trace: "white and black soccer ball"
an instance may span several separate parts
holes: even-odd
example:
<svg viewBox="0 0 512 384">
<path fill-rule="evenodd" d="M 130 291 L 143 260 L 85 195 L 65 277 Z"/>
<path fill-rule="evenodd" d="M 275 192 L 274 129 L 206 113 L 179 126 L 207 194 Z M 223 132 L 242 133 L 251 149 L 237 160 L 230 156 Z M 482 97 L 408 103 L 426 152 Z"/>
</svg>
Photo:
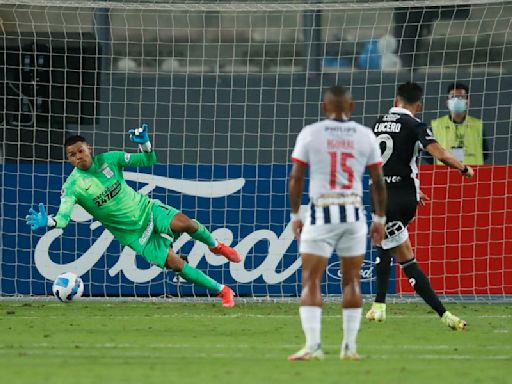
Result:
<svg viewBox="0 0 512 384">
<path fill-rule="evenodd" d="M 82 279 L 75 274 L 76 273 L 68 272 L 58 276 L 54 282 L 52 288 L 53 293 L 56 298 L 63 302 L 68 302 L 79 298 L 83 295 L 84 285 Z"/>
</svg>

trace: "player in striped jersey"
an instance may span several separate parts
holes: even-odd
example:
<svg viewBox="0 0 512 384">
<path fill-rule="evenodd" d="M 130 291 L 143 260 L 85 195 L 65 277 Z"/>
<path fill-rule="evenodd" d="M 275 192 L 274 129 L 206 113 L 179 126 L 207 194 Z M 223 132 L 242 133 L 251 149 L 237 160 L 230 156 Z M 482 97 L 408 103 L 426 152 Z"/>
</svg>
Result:
<svg viewBox="0 0 512 384">
<path fill-rule="evenodd" d="M 360 272 L 366 250 L 367 225 L 362 202 L 362 178 L 366 167 L 370 172 L 375 215 L 371 228 L 371 236 L 374 244 L 379 245 L 384 236 L 386 193 L 382 170 L 381 154 L 375 137 L 370 129 L 349 119 L 353 109 L 353 101 L 347 89 L 339 86 L 333 86 L 324 95 L 323 108 L 327 119 L 305 127 L 298 136 L 292 157 L 294 163 L 289 179 L 289 191 L 292 225 L 296 238 L 300 240 L 299 249 L 302 261 L 302 290 L 300 306 L 300 318 L 306 341 L 304 348 L 288 357 L 291 361 L 323 358 L 320 339 L 321 311 L 322 302 L 320 284 L 329 258 L 335 249 L 341 260 L 343 293 L 343 338 L 340 357 L 344 359 L 357 359 L 356 340 L 361 318 L 362 300 L 360 293 Z M 304 215 L 300 212 L 301 198 L 304 187 L 305 172 L 308 167 L 310 179 L 309 193 L 310 201 L 308 212 Z"/>
</svg>

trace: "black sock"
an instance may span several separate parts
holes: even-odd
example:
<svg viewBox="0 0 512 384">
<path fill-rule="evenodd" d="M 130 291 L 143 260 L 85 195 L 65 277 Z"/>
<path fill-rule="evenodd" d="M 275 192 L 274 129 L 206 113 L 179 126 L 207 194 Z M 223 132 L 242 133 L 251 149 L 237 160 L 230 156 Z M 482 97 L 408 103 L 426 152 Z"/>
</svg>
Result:
<svg viewBox="0 0 512 384">
<path fill-rule="evenodd" d="M 403 271 L 416 292 L 433 310 L 437 312 L 441 318 L 446 311 L 446 310 L 436 294 L 433 290 L 427 277 L 420 269 L 414 258 L 404 263 L 400 263 Z"/>
<path fill-rule="evenodd" d="M 389 278 L 391 270 L 391 254 L 389 250 L 385 250 L 381 248 L 378 248 L 378 255 L 379 261 L 376 266 L 377 286 L 377 290 L 375 300 L 375 302 L 380 303 L 385 303 L 388 286 Z"/>
</svg>

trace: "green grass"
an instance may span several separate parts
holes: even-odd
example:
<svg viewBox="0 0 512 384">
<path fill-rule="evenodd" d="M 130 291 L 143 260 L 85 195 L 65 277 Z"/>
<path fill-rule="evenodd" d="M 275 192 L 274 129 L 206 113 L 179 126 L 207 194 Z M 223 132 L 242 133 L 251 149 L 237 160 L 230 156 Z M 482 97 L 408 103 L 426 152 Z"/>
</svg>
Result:
<svg viewBox="0 0 512 384">
<path fill-rule="evenodd" d="M 243 303 L 230 310 L 223 309 L 218 303 L 122 302 L 112 300 L 104 302 L 79 301 L 67 305 L 56 302 L 0 302 L 0 383 L 124 383 L 235 383 L 239 384 L 310 383 L 440 383 L 512 383 L 512 305 L 466 304 L 449 305 L 450 311 L 468 320 L 469 326 L 465 332 L 449 331 L 425 304 L 392 304 L 388 306 L 388 320 L 380 325 L 363 321 L 358 340 L 358 351 L 367 358 L 361 361 L 339 361 L 338 356 L 341 337 L 341 323 L 339 306 L 332 304 L 324 306 L 322 337 L 326 360 L 322 362 L 287 362 L 287 356 L 301 347 L 303 340 L 296 304 Z"/>
</svg>

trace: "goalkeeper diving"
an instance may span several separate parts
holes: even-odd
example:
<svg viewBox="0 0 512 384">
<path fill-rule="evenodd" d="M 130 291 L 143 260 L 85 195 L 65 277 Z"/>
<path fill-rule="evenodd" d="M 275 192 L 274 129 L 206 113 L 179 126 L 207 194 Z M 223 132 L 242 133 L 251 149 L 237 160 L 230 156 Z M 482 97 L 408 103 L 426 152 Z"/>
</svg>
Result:
<svg viewBox="0 0 512 384">
<path fill-rule="evenodd" d="M 119 151 L 112 151 L 93 156 L 91 147 L 84 137 L 76 135 L 67 138 L 64 145 L 67 159 L 75 168 L 67 178 L 63 186 L 59 210 L 54 217 L 47 215 L 44 205 L 40 203 L 38 212 L 31 208 L 26 218 L 33 231 L 43 227 L 65 228 L 69 222 L 71 213 L 76 203 L 104 225 L 123 246 L 128 246 L 150 263 L 160 267 L 171 269 L 184 279 L 208 289 L 221 298 L 224 307 L 234 307 L 234 292 L 227 286 L 219 283 L 186 262 L 173 251 L 172 244 L 183 233 L 187 233 L 194 239 L 207 245 L 211 252 L 222 255 L 232 262 L 238 263 L 242 259 L 236 250 L 215 240 L 207 229 L 197 221 L 189 218 L 178 210 L 135 190 L 126 183 L 123 176 L 123 168 L 127 166 L 150 166 L 156 163 L 157 157 L 150 143 L 147 124 L 143 124 L 141 128 L 129 130 L 130 140 L 139 145 L 142 153 L 127 153 Z"/>
</svg>

